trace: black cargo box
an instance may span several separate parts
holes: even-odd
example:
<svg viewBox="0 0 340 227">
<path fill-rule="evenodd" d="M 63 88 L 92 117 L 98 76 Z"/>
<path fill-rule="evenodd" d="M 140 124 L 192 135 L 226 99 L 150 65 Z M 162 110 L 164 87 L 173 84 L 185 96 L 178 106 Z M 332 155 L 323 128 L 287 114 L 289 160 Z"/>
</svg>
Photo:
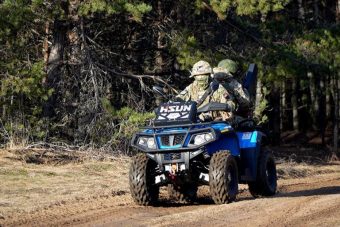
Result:
<svg viewBox="0 0 340 227">
<path fill-rule="evenodd" d="M 196 102 L 172 102 L 170 103 L 162 103 L 156 110 L 156 117 L 154 121 L 154 125 L 157 126 L 176 125 L 185 124 L 196 123 L 196 115 L 197 111 Z"/>
</svg>

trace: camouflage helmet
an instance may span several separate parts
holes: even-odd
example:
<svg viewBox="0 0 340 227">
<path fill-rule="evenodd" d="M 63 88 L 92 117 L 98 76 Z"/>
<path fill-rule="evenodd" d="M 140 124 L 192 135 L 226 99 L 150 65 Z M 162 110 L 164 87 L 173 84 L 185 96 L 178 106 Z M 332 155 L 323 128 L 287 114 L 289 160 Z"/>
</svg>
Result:
<svg viewBox="0 0 340 227">
<path fill-rule="evenodd" d="M 223 59 L 225 60 L 221 60 L 218 64 L 218 67 L 224 68 L 227 72 L 228 73 L 235 74 L 237 72 L 238 68 L 238 63 L 232 60 L 228 59 Z"/>
<path fill-rule="evenodd" d="M 212 69 L 209 63 L 205 61 L 201 60 L 199 61 L 193 65 L 193 66 L 192 70 L 191 75 L 190 77 L 197 76 L 197 75 L 212 74 Z"/>
</svg>

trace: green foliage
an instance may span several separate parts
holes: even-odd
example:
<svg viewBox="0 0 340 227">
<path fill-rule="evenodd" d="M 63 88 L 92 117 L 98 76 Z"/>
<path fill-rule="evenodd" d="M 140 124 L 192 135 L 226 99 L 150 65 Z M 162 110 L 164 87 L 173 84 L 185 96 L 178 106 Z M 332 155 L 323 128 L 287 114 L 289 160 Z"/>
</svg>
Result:
<svg viewBox="0 0 340 227">
<path fill-rule="evenodd" d="M 264 0 L 250 0 L 252 1 L 246 0 L 237 0 L 235 4 L 237 8 L 236 12 L 240 15 L 250 15 L 258 13 L 265 15 L 270 12 L 273 12 L 281 10 L 291 1 L 289 0 L 274 0 L 270 1 Z"/>
<path fill-rule="evenodd" d="M 102 101 L 102 105 L 106 112 L 108 114 L 115 120 L 119 122 L 119 130 L 114 133 L 113 138 L 118 141 L 123 138 L 128 139 L 130 139 L 133 134 L 134 133 L 140 128 L 138 127 L 145 125 L 148 120 L 150 120 L 155 117 L 154 113 L 147 112 L 145 113 L 141 113 L 128 107 L 124 107 L 118 110 L 115 110 L 110 103 L 111 102 L 107 99 L 103 98 Z"/>
<path fill-rule="evenodd" d="M 209 5 L 204 1 L 200 0 L 196 0 L 196 7 L 201 10 L 207 7 L 212 9 L 217 15 L 220 20 L 224 20 L 232 9 L 235 9 L 238 15 L 246 15 L 250 16 L 260 14 L 265 15 L 271 12 L 282 10 L 291 0 L 274 0 L 270 1 L 264 0 L 238 0 L 234 1 L 230 0 L 209 0 Z"/>
<path fill-rule="evenodd" d="M 82 15 L 88 15 L 92 13 L 106 13 L 109 15 L 117 13 L 122 10 L 122 4 L 120 4 L 124 1 L 114 1 L 110 2 L 103 0 L 89 0 L 87 1 L 83 1 L 79 9 L 79 13 Z"/>
<path fill-rule="evenodd" d="M 222 20 L 226 18 L 228 9 L 233 6 L 233 1 L 229 0 L 210 0 L 210 4 L 213 10 L 217 15 L 219 19 L 223 19 Z"/>
<path fill-rule="evenodd" d="M 115 145 L 124 143 L 126 147 L 130 136 L 147 120 L 153 117 L 153 113 L 141 113 L 125 106 L 131 106 L 136 102 L 129 99 L 126 90 L 136 97 L 147 98 L 140 103 L 147 103 L 144 109 L 152 109 L 151 96 L 140 90 L 138 81 L 121 79 L 126 72 L 156 76 L 162 75 L 164 80 L 177 88 L 186 85 L 183 81 L 186 75 L 182 70 L 191 68 L 193 64 L 199 60 L 207 60 L 213 67 L 220 59 L 231 58 L 245 65 L 255 61 L 259 67 L 259 79 L 268 87 L 276 81 L 297 80 L 304 96 L 300 99 L 304 104 L 310 102 L 307 72 L 312 72 L 315 77 L 326 75 L 328 80 L 331 74 L 339 73 L 340 58 L 339 28 L 326 23 L 312 24 L 316 19 L 308 18 L 310 13 L 306 3 L 306 20 L 298 20 L 298 2 L 289 0 L 198 0 L 170 1 L 110 0 L 59 1 L 37 0 L 3 0 L 0 4 L 0 76 L 0 100 L 4 129 L 12 135 L 28 135 L 34 140 L 48 138 L 47 128 L 59 136 L 76 143 L 80 141 L 96 143 L 100 146 L 110 141 Z M 42 41 L 48 39 L 50 46 L 53 40 L 55 19 L 59 21 L 65 31 L 60 37 L 66 37 L 63 58 L 61 63 L 60 80 L 56 88 L 56 116 L 48 122 L 42 119 L 42 107 L 55 90 L 45 89 L 42 83 L 45 77 L 42 49 Z M 268 100 L 262 100 L 255 111 L 259 122 L 264 122 L 269 119 L 262 112 L 268 108 Z M 318 10 L 318 20 L 322 20 L 322 14 L 328 10 Z M 81 39 L 72 42 L 68 39 L 74 34 Z M 155 82 L 146 78 L 142 81 L 147 86 Z M 49 34 L 45 34 L 45 22 L 49 22 Z M 116 102 L 122 109 L 115 109 L 110 102 Z M 268 95 L 268 89 L 264 88 L 264 97 Z M 78 8 L 77 2 L 80 8 L 69 10 L 71 5 Z M 101 99 L 101 109 L 98 105 L 98 98 Z M 94 81 L 89 82 L 89 73 Z M 110 97 L 110 101 L 106 99 L 101 97 Z M 93 102 L 97 106 L 92 109 Z"/>
<path fill-rule="evenodd" d="M 29 68 L 18 71 L 14 70 L 16 64 L 10 65 L 14 71 L 12 72 L 18 75 L 10 75 L 6 78 L 1 81 L 1 85 L 0 96 L 24 95 L 29 99 L 40 99 L 47 100 L 48 96 L 52 94 L 52 90 L 46 90 L 42 85 L 42 81 L 46 74 L 44 71 L 44 63 L 41 61 L 35 63 Z M 14 63 L 16 62 L 11 62 Z"/>
<path fill-rule="evenodd" d="M 267 123 L 269 119 L 268 120 L 268 116 L 264 114 L 264 112 L 268 107 L 269 104 L 267 99 L 265 97 L 269 94 L 269 90 L 265 87 L 263 87 L 262 91 L 263 95 L 261 100 L 259 100 L 259 102 L 257 106 L 255 107 L 254 116 L 258 124 L 260 124 Z"/>
<path fill-rule="evenodd" d="M 153 113 L 139 113 L 127 107 L 124 107 L 116 112 L 116 116 L 120 121 L 120 129 L 117 135 L 115 136 L 120 136 L 119 134 L 130 139 L 134 132 L 139 131 L 138 130 L 140 126 L 145 125 L 146 121 L 151 119 L 155 117 Z"/>
<path fill-rule="evenodd" d="M 327 75 L 330 73 L 335 73 L 339 71 L 340 63 L 340 37 L 339 29 L 316 29 L 304 34 L 298 34 L 293 38 L 291 42 L 283 46 L 273 46 L 271 50 L 267 52 L 268 55 L 261 64 L 263 68 L 259 71 L 262 73 L 265 72 L 265 77 L 261 77 L 263 81 L 272 81 L 296 78 L 303 79 L 308 71 L 316 72 L 316 74 Z"/>
<path fill-rule="evenodd" d="M 2 114 L 1 118 L 2 126 L 0 129 L 1 142 L 10 142 L 13 144 L 42 139 L 45 135 L 46 123 L 41 121 L 42 104 L 54 90 L 45 89 L 42 84 L 43 78 L 47 75 L 44 71 L 44 63 L 41 57 L 41 38 L 39 33 L 43 28 L 42 23 L 45 13 L 35 11 L 38 4 L 42 4 L 42 1 L 8 0 L 0 2 L 0 47 L 1 51 L 0 72 L 1 76 L 0 85 L 0 105 Z"/>
<path fill-rule="evenodd" d="M 338 28 L 332 30 L 326 29 L 321 29 L 302 36 L 298 38 L 294 41 L 293 46 L 295 50 L 299 55 L 307 60 L 312 63 L 321 65 L 329 69 L 330 71 L 335 72 L 339 70 L 340 66 L 340 29 Z"/>
<path fill-rule="evenodd" d="M 130 1 L 122 0 L 115 1 L 97 0 L 88 0 L 83 2 L 82 2 L 80 7 L 79 10 L 80 15 L 89 15 L 95 13 L 104 13 L 108 15 L 117 14 L 123 12 L 127 12 L 132 15 L 133 19 L 138 22 L 141 22 L 142 20 L 143 15 L 151 11 L 152 7 L 144 2 L 136 1 L 132 3 Z"/>
<path fill-rule="evenodd" d="M 184 33 L 184 34 L 176 36 L 172 42 L 172 52 L 177 54 L 177 60 L 179 64 L 180 64 L 182 69 L 187 69 L 192 67 L 192 65 L 200 60 L 204 60 L 210 62 L 213 55 L 213 53 L 209 50 L 201 50 L 198 45 L 196 38 L 192 35 L 188 35 Z"/>
<path fill-rule="evenodd" d="M 130 13 L 133 17 L 134 20 L 141 23 L 143 15 L 151 11 L 152 9 L 153 8 L 149 5 L 145 3 L 136 3 L 138 4 L 125 3 L 124 7 L 126 11 Z"/>
<path fill-rule="evenodd" d="M 42 103 L 47 100 L 50 95 L 52 94 L 53 90 L 44 88 L 42 84 L 42 80 L 46 75 L 43 69 L 44 65 L 42 61 L 35 63 L 30 67 L 22 69 L 17 71 L 12 68 L 12 73 L 16 73 L 18 74 L 9 75 L 5 78 L 1 80 L 0 95 L 0 102 L 4 110 L 2 114 L 6 114 L 9 119 L 3 126 L 8 140 L 12 142 L 19 143 L 30 140 L 40 140 L 45 138 L 47 130 L 45 121 L 41 118 L 42 108 Z M 19 114 L 22 118 L 16 118 Z M 12 67 L 16 67 L 14 63 Z"/>
<path fill-rule="evenodd" d="M 12 0 L 4 0 L 0 5 L 0 42 L 9 41 L 11 41 L 8 36 L 14 37 L 18 34 L 17 33 L 22 27 L 27 25 L 33 18 L 33 14 L 29 6 L 29 1 L 21 0 L 16 0 L 18 1 Z"/>
</svg>

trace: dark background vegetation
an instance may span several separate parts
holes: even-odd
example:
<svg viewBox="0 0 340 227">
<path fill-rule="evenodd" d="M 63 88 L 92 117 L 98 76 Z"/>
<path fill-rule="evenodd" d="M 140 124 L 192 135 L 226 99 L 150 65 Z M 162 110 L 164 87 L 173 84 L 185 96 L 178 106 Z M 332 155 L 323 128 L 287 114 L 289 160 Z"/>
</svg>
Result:
<svg viewBox="0 0 340 227">
<path fill-rule="evenodd" d="M 252 1 L 242 0 L 185 0 L 181 1 L 165 0 L 146 1 L 126 0 L 58 0 L 54 1 L 38 0 L 2 0 L 0 4 L 0 141 L 4 146 L 59 143 L 84 148 L 96 148 L 116 152 L 129 152 L 129 139 L 134 130 L 152 116 L 152 110 L 156 105 L 156 98 L 150 89 L 153 84 L 164 84 L 172 89 L 181 90 L 192 81 L 188 78 L 190 67 L 201 58 L 215 66 L 220 59 L 229 58 L 239 61 L 245 72 L 249 63 L 255 62 L 259 67 L 258 91 L 254 113 L 257 120 L 266 127 L 274 143 L 298 139 L 307 144 L 317 144 L 335 155 L 338 151 L 339 91 L 340 81 L 340 47 L 339 32 L 340 8 L 338 0 L 256 0 Z"/>
</svg>

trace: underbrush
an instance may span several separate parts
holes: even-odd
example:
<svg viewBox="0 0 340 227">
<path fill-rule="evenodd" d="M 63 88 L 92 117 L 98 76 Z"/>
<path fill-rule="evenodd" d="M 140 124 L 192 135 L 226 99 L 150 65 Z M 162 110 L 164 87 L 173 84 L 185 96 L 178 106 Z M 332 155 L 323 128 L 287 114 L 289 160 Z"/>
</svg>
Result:
<svg viewBox="0 0 340 227">
<path fill-rule="evenodd" d="M 83 119 L 63 118 L 61 122 L 55 122 L 50 119 L 37 120 L 39 118 L 31 118 L 28 116 L 23 116 L 20 118 L 15 117 L 5 122 L 0 117 L 0 147 L 7 149 L 39 148 L 40 149 L 93 151 L 107 153 L 114 155 L 130 155 L 134 153 L 130 146 L 130 141 L 134 133 L 142 126 L 148 124 L 149 120 L 155 117 L 153 112 L 138 111 L 132 108 L 126 107 L 119 109 L 115 109 L 108 100 L 102 98 L 102 113 L 95 116 L 86 116 L 90 119 Z"/>
</svg>

